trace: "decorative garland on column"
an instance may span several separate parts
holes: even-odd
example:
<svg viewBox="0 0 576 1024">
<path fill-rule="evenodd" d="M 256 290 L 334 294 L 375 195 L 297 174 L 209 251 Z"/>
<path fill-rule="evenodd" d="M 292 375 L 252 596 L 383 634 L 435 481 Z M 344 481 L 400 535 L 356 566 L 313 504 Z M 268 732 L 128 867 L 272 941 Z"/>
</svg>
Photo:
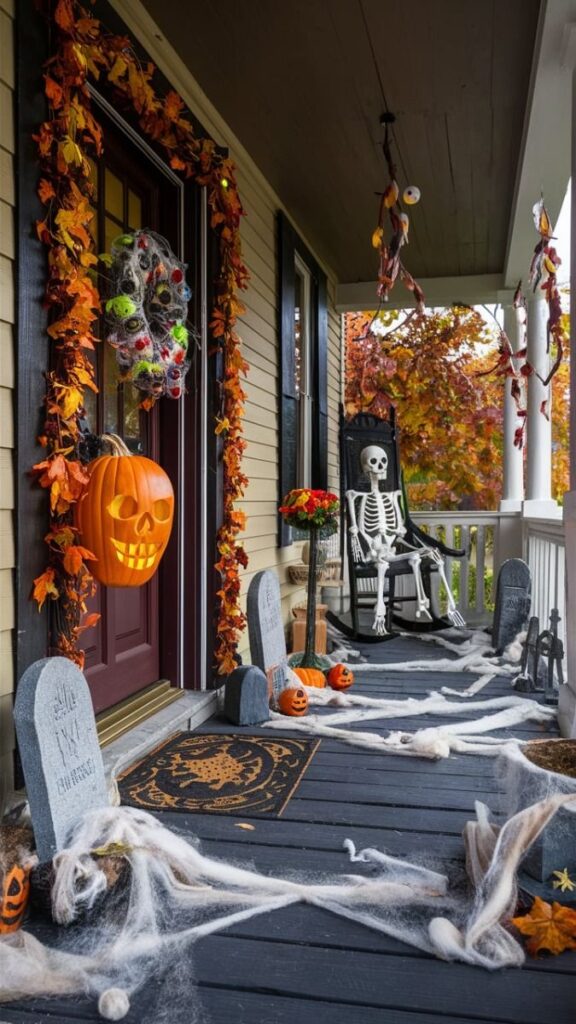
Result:
<svg viewBox="0 0 576 1024">
<path fill-rule="evenodd" d="M 163 149 L 172 168 L 207 189 L 210 223 L 219 241 L 220 265 L 210 326 L 217 349 L 223 353 L 224 376 L 215 431 L 223 440 L 224 505 L 223 522 L 217 537 L 218 560 L 215 567 L 221 576 L 215 657 L 220 675 L 234 668 L 237 639 L 246 622 L 239 606 L 239 566 L 247 567 L 247 556 L 237 537 L 245 525 L 245 514 L 235 508 L 248 481 L 240 466 L 245 445 L 242 435 L 244 393 L 239 377 L 248 370 L 234 325 L 244 310 L 238 293 L 247 286 L 248 274 L 241 253 L 240 222 L 243 212 L 232 163 L 218 152 L 212 139 L 197 137 L 184 111 L 184 102 L 175 91 L 160 97 L 153 86 L 154 65 L 141 65 L 129 38 L 111 34 L 75 0 L 60 0 L 48 10 L 55 32 L 55 51 L 45 67 L 45 88 L 50 114 L 36 135 L 42 175 L 37 192 L 47 208 L 45 218 L 37 223 L 38 236 L 48 248 L 48 277 L 45 297 L 49 316 L 48 332 L 53 344 L 52 368 L 47 375 L 46 418 L 41 441 L 47 457 L 33 468 L 39 483 L 50 491 L 50 528 L 46 537 L 49 553 L 47 569 L 34 581 L 33 597 L 41 608 L 47 597 L 55 602 L 56 615 L 52 649 L 83 665 L 83 653 L 78 646 L 79 634 L 98 620 L 97 614 L 84 617 L 86 599 L 94 593 L 95 585 L 87 563 L 95 556 L 78 544 L 71 514 L 87 480 L 79 421 L 83 414 L 85 388 L 98 391 L 88 353 L 95 347 L 94 327 L 101 309 L 94 271 L 97 260 L 90 231 L 95 211 L 88 157 L 102 154 L 102 131 L 91 110 L 88 81 L 105 81 L 119 104 L 135 113 L 142 133 Z"/>
</svg>

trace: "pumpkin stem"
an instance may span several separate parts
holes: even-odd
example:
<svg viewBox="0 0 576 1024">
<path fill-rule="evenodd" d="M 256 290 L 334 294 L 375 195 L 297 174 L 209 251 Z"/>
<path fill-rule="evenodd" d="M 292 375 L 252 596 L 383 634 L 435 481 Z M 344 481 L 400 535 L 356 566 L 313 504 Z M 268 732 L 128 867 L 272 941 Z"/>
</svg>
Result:
<svg viewBox="0 0 576 1024">
<path fill-rule="evenodd" d="M 111 454 L 118 456 L 131 456 L 132 453 L 124 441 L 119 435 L 112 433 L 105 433 L 100 436 L 102 441 L 110 450 Z"/>
</svg>

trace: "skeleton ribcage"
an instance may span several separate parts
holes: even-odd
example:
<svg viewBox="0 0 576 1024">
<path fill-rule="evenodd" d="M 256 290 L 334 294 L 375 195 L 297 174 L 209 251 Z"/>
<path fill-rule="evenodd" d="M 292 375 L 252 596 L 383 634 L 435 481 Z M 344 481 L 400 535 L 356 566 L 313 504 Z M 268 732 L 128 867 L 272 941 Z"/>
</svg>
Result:
<svg viewBox="0 0 576 1024">
<path fill-rule="evenodd" d="M 374 536 L 382 532 L 392 534 L 396 532 L 399 525 L 396 510 L 392 499 L 388 493 L 375 494 L 370 492 L 363 503 L 360 515 L 361 522 L 360 527 L 363 532 L 370 536 Z"/>
</svg>

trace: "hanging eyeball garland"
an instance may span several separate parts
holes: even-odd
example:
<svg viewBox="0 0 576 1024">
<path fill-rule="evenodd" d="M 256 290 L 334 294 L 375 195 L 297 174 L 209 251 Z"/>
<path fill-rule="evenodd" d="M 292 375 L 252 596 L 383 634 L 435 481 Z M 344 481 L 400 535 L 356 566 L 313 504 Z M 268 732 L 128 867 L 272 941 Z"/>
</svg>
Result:
<svg viewBox="0 0 576 1024">
<path fill-rule="evenodd" d="M 184 379 L 189 367 L 188 359 L 189 331 L 186 325 L 188 306 L 191 292 L 185 280 L 186 266 L 177 259 L 166 240 L 154 232 L 145 229 L 120 235 L 112 244 L 109 262 L 112 294 L 106 303 L 107 340 L 116 351 L 117 363 L 123 380 L 129 380 L 144 396 L 144 404 L 149 406 L 162 396 L 177 399 L 184 393 Z"/>
<path fill-rule="evenodd" d="M 382 147 L 388 170 L 390 181 L 381 196 L 379 209 L 378 224 L 372 235 L 372 246 L 380 252 L 377 293 L 381 302 L 386 302 L 398 276 L 414 295 L 417 313 L 424 313 L 424 294 L 416 281 L 403 265 L 400 256 L 402 246 L 408 243 L 410 221 L 407 213 L 402 210 L 400 203 L 400 190 L 396 179 L 397 175 L 396 167 L 392 158 L 389 131 L 396 117 L 388 112 L 381 117 L 381 123 L 385 129 L 385 135 Z M 402 202 L 407 206 L 415 206 L 420 200 L 421 196 L 420 189 L 415 185 L 407 185 L 402 194 Z M 387 211 L 392 230 L 391 239 L 386 239 L 384 222 Z"/>
</svg>

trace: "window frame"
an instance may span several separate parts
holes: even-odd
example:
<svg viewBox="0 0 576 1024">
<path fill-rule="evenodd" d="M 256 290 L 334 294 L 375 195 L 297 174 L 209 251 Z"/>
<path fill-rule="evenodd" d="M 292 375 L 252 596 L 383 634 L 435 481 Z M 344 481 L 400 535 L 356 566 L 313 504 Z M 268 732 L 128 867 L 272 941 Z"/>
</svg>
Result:
<svg viewBox="0 0 576 1024">
<path fill-rule="evenodd" d="M 289 491 L 301 485 L 298 480 L 298 424 L 300 412 L 296 388 L 296 375 L 294 335 L 297 262 L 305 267 L 310 276 L 310 331 L 308 361 L 310 372 L 310 406 L 311 488 L 326 489 L 327 482 L 327 277 L 286 216 L 280 210 L 278 217 L 279 287 L 279 504 Z M 278 525 L 278 547 L 287 547 L 293 542 L 292 531 L 279 516 Z"/>
</svg>

